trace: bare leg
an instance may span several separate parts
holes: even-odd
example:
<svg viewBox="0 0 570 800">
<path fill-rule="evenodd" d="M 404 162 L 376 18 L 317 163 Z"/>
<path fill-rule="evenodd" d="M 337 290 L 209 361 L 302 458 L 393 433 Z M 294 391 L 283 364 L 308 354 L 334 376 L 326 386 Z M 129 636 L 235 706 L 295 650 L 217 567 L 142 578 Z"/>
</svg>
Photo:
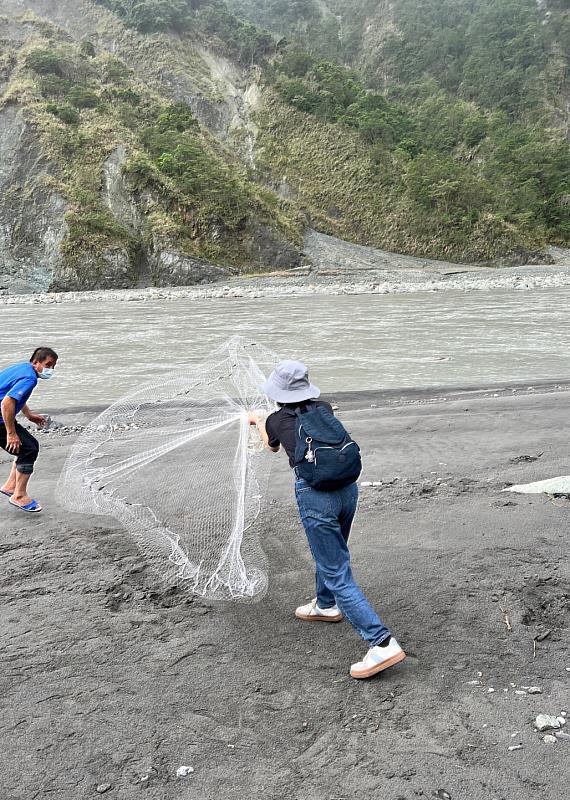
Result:
<svg viewBox="0 0 570 800">
<path fill-rule="evenodd" d="M 12 464 L 11 472 L 5 484 L 1 487 L 2 491 L 14 493 L 16 486 L 17 473 L 15 461 Z"/>
<path fill-rule="evenodd" d="M 17 471 L 16 474 L 16 484 L 13 496 L 12 495 L 11 501 L 19 505 L 26 505 L 32 501 L 32 498 L 27 495 L 27 487 L 31 474 L 24 474 Z"/>
</svg>

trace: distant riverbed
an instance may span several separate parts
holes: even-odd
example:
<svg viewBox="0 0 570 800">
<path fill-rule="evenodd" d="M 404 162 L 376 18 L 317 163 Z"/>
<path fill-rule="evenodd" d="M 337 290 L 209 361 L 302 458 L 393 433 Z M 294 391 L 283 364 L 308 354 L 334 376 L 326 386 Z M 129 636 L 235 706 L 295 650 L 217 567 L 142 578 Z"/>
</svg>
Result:
<svg viewBox="0 0 570 800">
<path fill-rule="evenodd" d="M 62 355 L 54 381 L 40 385 L 34 396 L 34 406 L 56 409 L 76 406 L 109 404 L 142 383 L 175 370 L 185 370 L 202 361 L 212 349 L 236 333 L 273 348 L 281 357 L 290 356 L 305 360 L 311 366 L 311 376 L 324 392 L 409 387 L 487 384 L 495 382 L 561 379 L 570 376 L 570 287 L 529 291 L 501 290 L 467 293 L 456 291 L 380 295 L 302 296 L 287 298 L 189 300 L 149 300 L 144 303 L 126 303 L 115 300 L 76 304 L 3 306 L 0 312 L 0 332 L 3 345 L 0 367 L 25 358 L 36 344 L 49 344 Z"/>
</svg>

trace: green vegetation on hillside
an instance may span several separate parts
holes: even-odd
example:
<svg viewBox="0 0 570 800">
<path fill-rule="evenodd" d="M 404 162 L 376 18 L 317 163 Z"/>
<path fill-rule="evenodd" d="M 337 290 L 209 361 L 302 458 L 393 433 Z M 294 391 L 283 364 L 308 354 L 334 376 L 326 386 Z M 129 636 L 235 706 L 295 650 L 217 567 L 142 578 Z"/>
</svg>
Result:
<svg viewBox="0 0 570 800">
<path fill-rule="evenodd" d="M 223 0 L 139 0 L 135 3 L 130 0 L 93 0 L 97 3 L 116 13 L 123 21 L 125 25 L 143 33 L 162 31 L 192 35 L 198 34 L 209 37 L 210 43 L 241 64 L 250 65 L 275 52 L 275 41 L 270 33 L 247 21 L 240 20 L 229 11 Z"/>
<path fill-rule="evenodd" d="M 49 180 L 68 201 L 68 234 L 62 246 L 71 265 L 87 250 L 96 258 L 117 248 L 127 249 L 135 260 L 143 238 L 147 243 L 156 242 L 186 254 L 238 266 L 249 264 L 248 248 L 242 245 L 250 223 L 267 225 L 285 240 L 300 242 L 300 223 L 284 202 L 250 180 L 246 167 L 201 128 L 186 103 L 169 103 L 150 92 L 122 62 L 104 53 L 96 55 L 92 43 L 84 42 L 78 46 L 59 40 L 54 28 L 48 39 L 38 37 L 13 54 L 15 65 L 3 102 L 19 102 L 25 107 L 27 117 L 42 137 L 46 153 L 55 168 Z M 124 176 L 141 214 L 143 230 L 134 230 L 119 223 L 103 200 L 103 165 L 118 145 L 125 145 L 128 159 L 124 167 Z"/>
<path fill-rule="evenodd" d="M 441 87 L 488 109 L 503 111 L 515 118 L 539 117 L 544 111 L 543 73 L 559 33 L 556 26 L 550 24 L 533 0 L 408 0 L 396 0 L 395 15 L 398 30 L 386 37 L 377 59 L 388 63 L 392 80 L 406 86 L 425 75 L 431 75 Z"/>
<path fill-rule="evenodd" d="M 392 203 L 403 209 L 407 220 L 429 243 L 423 252 L 435 255 L 452 252 L 455 258 L 467 253 L 471 258 L 488 257 L 482 252 L 477 256 L 481 241 L 473 225 L 484 217 L 500 230 L 535 241 L 537 248 L 548 240 L 563 242 L 570 238 L 570 221 L 565 200 L 570 182 L 570 152 L 566 142 L 545 132 L 542 126 L 513 122 L 504 111 L 489 112 L 463 100 L 454 100 L 431 79 L 387 96 L 366 90 L 356 73 L 331 62 L 311 58 L 292 45 L 273 66 L 273 84 L 280 97 L 296 110 L 306 112 L 323 121 L 337 123 L 340 133 L 343 126 L 359 131 L 361 139 L 360 156 L 368 156 L 382 173 L 384 192 L 389 191 Z M 384 243 L 380 220 L 372 241 Z M 497 251 L 495 237 L 486 252 Z M 328 183 L 331 176 L 323 174 L 323 181 Z M 287 136 L 281 136 L 286 150 Z M 311 213 L 318 211 L 311 205 Z"/>
<path fill-rule="evenodd" d="M 564 42 L 568 41 L 568 15 L 562 7 L 545 20 L 531 0 L 397 0 L 382 5 L 370 0 L 152 0 L 92 0 L 112 13 L 105 22 L 129 37 L 137 53 L 146 48 L 161 62 L 152 85 L 160 86 L 161 75 L 196 67 L 195 84 L 215 104 L 212 80 L 199 81 L 200 47 L 211 53 L 206 59 L 216 73 L 215 52 L 239 65 L 245 84 L 257 83 L 265 99 L 254 120 L 259 129 L 254 171 L 200 126 L 188 106 L 156 96 L 120 61 L 86 41 L 73 46 L 53 29 L 22 49 L 14 79 L 22 87 L 19 91 L 64 175 L 62 191 L 71 203 L 67 244 L 70 258 L 79 246 L 99 251 L 111 242 L 136 249 L 138 235 L 118 224 L 101 200 L 101 168 L 118 144 L 125 144 L 129 158 L 123 172 L 143 211 L 146 239 L 166 238 L 187 254 L 238 264 L 245 263 L 244 231 L 261 220 L 295 243 L 300 242 L 301 212 L 318 228 L 358 242 L 418 255 L 477 261 L 542 250 L 548 244 L 570 241 L 570 151 L 562 129 L 556 126 L 557 100 L 568 91 Z M 268 187 L 280 186 L 293 200 L 280 200 Z M 364 41 L 376 44 L 365 53 Z M 174 81 L 164 89 L 172 96 Z M 266 23 L 276 35 L 258 26 Z"/>
<path fill-rule="evenodd" d="M 311 54 L 361 68 L 367 85 L 385 88 L 398 84 L 405 87 L 430 76 L 443 89 L 492 110 L 502 110 L 513 116 L 541 114 L 550 92 L 555 93 L 568 78 L 570 46 L 570 9 L 566 0 L 472 0 L 393 0 L 389 3 L 365 0 L 227 0 L 227 4 L 235 13 L 258 23 L 298 44 Z"/>
<path fill-rule="evenodd" d="M 557 108 L 570 93 L 567 61 L 570 50 L 570 14 L 562 0 L 549 0 L 547 8 L 538 8 L 534 0 L 394 0 L 389 5 L 365 0 L 332 0 L 289 3 L 284 0 L 227 0 L 233 11 L 253 17 L 291 42 L 273 63 L 270 80 L 283 102 L 320 120 L 357 130 L 361 135 L 361 155 L 367 154 L 382 173 L 384 190 L 423 242 L 417 251 L 432 255 L 453 252 L 456 257 L 485 258 L 474 224 L 483 218 L 505 233 L 494 234 L 485 251 L 499 253 L 503 236 L 506 249 L 517 239 L 538 249 L 548 242 L 569 242 L 570 151 L 562 130 L 556 129 Z M 334 57 L 361 67 L 351 70 L 324 56 L 331 53 L 331 31 L 335 29 Z M 379 220 L 371 241 L 385 245 Z M 311 202 L 310 214 L 321 213 Z M 321 179 L 330 186 L 330 174 Z"/>
</svg>

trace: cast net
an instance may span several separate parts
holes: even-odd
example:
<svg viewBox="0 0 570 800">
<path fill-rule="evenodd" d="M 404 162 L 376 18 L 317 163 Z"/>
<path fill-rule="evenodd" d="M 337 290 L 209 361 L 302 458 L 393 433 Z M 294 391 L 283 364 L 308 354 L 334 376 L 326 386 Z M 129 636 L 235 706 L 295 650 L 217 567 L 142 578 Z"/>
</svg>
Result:
<svg viewBox="0 0 570 800">
<path fill-rule="evenodd" d="M 269 460 L 256 427 L 248 425 L 247 410 L 269 413 L 275 409 L 259 387 L 278 359 L 273 352 L 235 336 L 211 354 L 204 364 L 143 386 L 108 408 L 89 425 L 72 448 L 57 487 L 58 500 L 72 512 L 115 516 L 134 537 L 147 560 L 168 583 L 184 583 L 192 591 L 209 599 L 260 598 L 267 589 L 266 561 L 254 527 L 269 473 Z"/>
</svg>

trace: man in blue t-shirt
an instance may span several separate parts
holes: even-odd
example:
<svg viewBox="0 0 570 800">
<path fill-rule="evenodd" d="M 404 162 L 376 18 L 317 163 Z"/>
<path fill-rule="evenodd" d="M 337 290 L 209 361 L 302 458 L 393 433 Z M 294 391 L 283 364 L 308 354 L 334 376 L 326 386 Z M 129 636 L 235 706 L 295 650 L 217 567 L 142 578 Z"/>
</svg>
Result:
<svg viewBox="0 0 570 800">
<path fill-rule="evenodd" d="M 0 489 L 0 493 L 9 497 L 9 503 L 25 512 L 38 512 L 42 510 L 40 504 L 28 495 L 27 486 L 39 453 L 39 442 L 15 420 L 20 412 L 39 427 L 46 425 L 46 417 L 34 413 L 29 409 L 27 402 L 39 379 L 48 379 L 53 376 L 58 357 L 51 348 L 41 347 L 35 350 L 29 362 L 20 363 L 0 371 L 0 447 L 16 457 L 7 481 Z"/>
</svg>

